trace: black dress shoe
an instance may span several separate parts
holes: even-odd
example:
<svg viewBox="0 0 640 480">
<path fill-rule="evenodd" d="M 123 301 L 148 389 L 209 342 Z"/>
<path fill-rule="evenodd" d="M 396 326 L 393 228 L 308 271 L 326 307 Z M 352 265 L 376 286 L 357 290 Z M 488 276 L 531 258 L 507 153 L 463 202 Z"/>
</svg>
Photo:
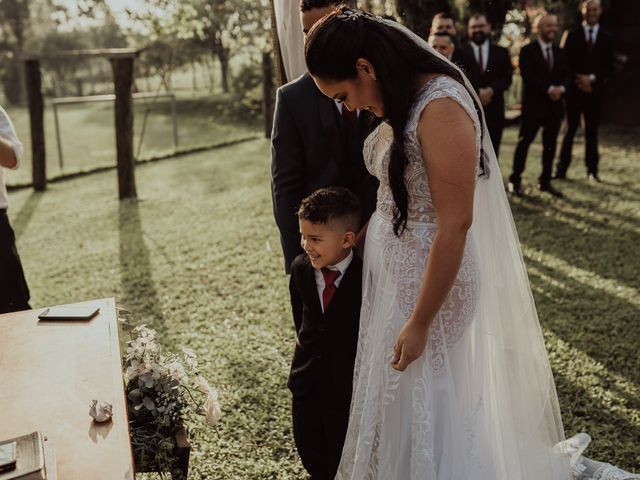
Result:
<svg viewBox="0 0 640 480">
<path fill-rule="evenodd" d="M 565 180 L 567 179 L 566 172 L 556 172 L 556 173 L 553 177 L 553 179 L 561 180 Z"/>
<path fill-rule="evenodd" d="M 598 175 L 594 173 L 588 173 L 587 176 L 587 180 L 591 183 L 601 183 L 601 181 Z"/>
<path fill-rule="evenodd" d="M 562 198 L 563 194 L 552 186 L 551 184 L 539 184 L 539 190 L 543 192 L 546 192 L 558 198 Z"/>
<path fill-rule="evenodd" d="M 524 197 L 524 193 L 521 187 L 521 185 L 513 183 L 514 182 L 509 182 L 508 185 L 508 192 L 518 197 Z"/>
</svg>

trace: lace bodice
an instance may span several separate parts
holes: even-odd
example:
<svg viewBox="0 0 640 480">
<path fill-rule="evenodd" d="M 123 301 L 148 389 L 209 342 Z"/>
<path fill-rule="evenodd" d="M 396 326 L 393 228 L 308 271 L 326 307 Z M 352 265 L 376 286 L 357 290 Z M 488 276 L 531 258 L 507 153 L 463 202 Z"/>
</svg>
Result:
<svg viewBox="0 0 640 480">
<path fill-rule="evenodd" d="M 419 141 L 416 134 L 416 130 L 421 113 L 431 101 L 441 98 L 451 98 L 462 106 L 472 119 L 476 130 L 476 153 L 479 166 L 481 139 L 480 123 L 471 96 L 465 87 L 450 77 L 441 74 L 427 82 L 419 94 L 410 112 L 405 132 L 405 143 L 408 162 L 405 172 L 405 178 L 409 199 L 407 228 L 416 223 L 435 223 L 435 214 Z M 380 182 L 377 201 L 377 211 L 380 216 L 387 219 L 392 219 L 395 206 L 388 178 L 388 168 L 393 137 L 393 132 L 389 123 L 383 122 L 369 135 L 364 144 L 364 160 L 370 173 L 378 178 Z"/>
</svg>

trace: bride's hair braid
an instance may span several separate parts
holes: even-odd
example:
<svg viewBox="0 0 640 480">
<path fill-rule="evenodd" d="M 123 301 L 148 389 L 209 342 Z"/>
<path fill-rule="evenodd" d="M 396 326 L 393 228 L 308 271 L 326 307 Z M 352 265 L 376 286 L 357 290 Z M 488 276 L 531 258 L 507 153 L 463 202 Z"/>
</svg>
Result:
<svg viewBox="0 0 640 480">
<path fill-rule="evenodd" d="M 405 131 L 410 110 L 422 85 L 420 81 L 422 75 L 430 73 L 445 74 L 464 85 L 464 81 L 458 70 L 439 57 L 425 50 L 400 30 L 390 27 L 379 17 L 346 7 L 340 7 L 316 24 L 307 35 L 305 43 L 305 57 L 309 74 L 330 81 L 341 81 L 357 78 L 356 62 L 358 58 L 365 58 L 373 65 L 382 93 L 385 117 L 393 130 L 394 138 L 389 165 L 389 180 L 396 210 L 394 216 L 394 233 L 399 236 L 406 226 L 409 200 L 404 175 L 408 160 L 405 149 Z"/>
</svg>

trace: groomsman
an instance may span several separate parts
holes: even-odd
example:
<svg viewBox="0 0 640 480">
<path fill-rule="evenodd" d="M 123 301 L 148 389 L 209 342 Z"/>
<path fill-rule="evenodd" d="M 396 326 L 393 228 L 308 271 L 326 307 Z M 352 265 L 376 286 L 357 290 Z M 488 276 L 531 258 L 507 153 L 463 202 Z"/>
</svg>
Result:
<svg viewBox="0 0 640 480">
<path fill-rule="evenodd" d="M 363 144 L 371 124 L 371 114 L 363 111 L 350 111 L 342 104 L 323 95 L 308 73 L 278 89 L 272 134 L 271 165 L 272 178 L 271 185 L 275 219 L 280 232 L 285 264 L 285 271 L 289 274 L 291 262 L 301 253 L 299 226 L 296 214 L 302 200 L 317 189 L 332 186 L 346 187 L 360 199 L 364 224 L 375 209 L 378 182 L 366 169 L 362 153 Z M 300 4 L 302 30 L 306 34 L 315 23 L 343 2 L 333 0 L 302 0 Z"/>
<path fill-rule="evenodd" d="M 505 106 L 504 101 L 504 92 L 508 89 L 512 82 L 513 69 L 509 53 L 507 49 L 494 44 L 490 42 L 491 26 L 485 14 L 473 14 L 469 20 L 468 25 L 468 35 L 471 42 L 467 47 L 467 51 L 472 54 L 480 72 L 478 95 L 483 106 L 487 126 L 496 156 L 498 156 L 504 125 Z"/>
<path fill-rule="evenodd" d="M 568 128 L 563 140 L 555 177 L 564 180 L 571 161 L 573 140 L 580 121 L 580 115 L 584 114 L 585 132 L 585 161 L 588 180 L 600 182 L 598 168 L 599 159 L 598 144 L 598 133 L 604 94 L 604 86 L 613 68 L 614 61 L 613 38 L 610 33 L 602 29 L 599 24 L 602 8 L 599 0 L 587 0 L 582 3 L 581 12 L 584 20 L 581 26 L 569 32 L 565 39 L 563 48 L 572 80 L 569 85 L 566 97 L 567 119 Z"/>
<path fill-rule="evenodd" d="M 542 163 L 542 170 L 539 180 L 539 189 L 559 198 L 563 195 L 550 184 L 558 134 L 564 113 L 563 109 L 562 98 L 566 90 L 566 65 L 561 50 L 554 43 L 558 30 L 557 16 L 548 14 L 537 18 L 534 28 L 537 32 L 537 40 L 530 43 L 521 49 L 519 60 L 520 71 L 523 83 L 521 123 L 519 137 L 514 156 L 512 173 L 509 178 L 508 190 L 518 196 L 523 196 L 521 185 L 521 175 L 524 170 L 529 147 L 541 126 L 543 130 L 542 139 L 543 144 Z"/>
<path fill-rule="evenodd" d="M 429 43 L 437 50 L 462 69 L 470 81 L 474 89 L 478 90 L 478 85 L 480 73 L 473 57 L 470 53 L 458 47 L 457 35 L 457 31 L 454 20 L 450 15 L 445 12 L 439 12 L 433 17 L 429 33 Z M 445 35 L 449 35 L 450 45 L 445 45 L 446 41 Z M 443 53 L 442 49 L 446 50 L 447 54 Z"/>
</svg>

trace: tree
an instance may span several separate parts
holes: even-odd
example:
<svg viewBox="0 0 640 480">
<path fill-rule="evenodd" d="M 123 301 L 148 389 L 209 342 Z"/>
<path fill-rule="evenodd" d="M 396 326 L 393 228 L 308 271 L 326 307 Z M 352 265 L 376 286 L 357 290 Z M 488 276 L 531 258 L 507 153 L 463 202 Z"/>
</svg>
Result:
<svg viewBox="0 0 640 480">
<path fill-rule="evenodd" d="M 19 103 L 22 99 L 22 66 L 20 58 L 24 51 L 27 34 L 29 18 L 29 0 L 1 0 L 0 5 L 0 45 L 2 49 L 1 59 L 2 69 L 3 88 L 7 102 L 11 104 Z"/>
<path fill-rule="evenodd" d="M 422 37 L 426 37 L 433 17 L 437 13 L 441 11 L 451 12 L 451 4 L 449 0 L 396 0 L 396 10 L 400 21 L 407 27 Z"/>
</svg>

